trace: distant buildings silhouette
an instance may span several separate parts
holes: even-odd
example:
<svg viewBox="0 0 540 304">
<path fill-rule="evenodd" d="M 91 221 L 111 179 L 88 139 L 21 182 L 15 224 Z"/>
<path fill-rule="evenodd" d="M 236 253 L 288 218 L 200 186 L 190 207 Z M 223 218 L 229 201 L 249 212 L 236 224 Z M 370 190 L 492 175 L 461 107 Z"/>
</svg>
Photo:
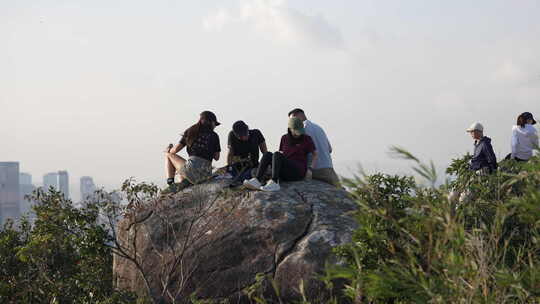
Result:
<svg viewBox="0 0 540 304">
<path fill-rule="evenodd" d="M 4 225 L 8 219 L 12 219 L 16 222 L 25 214 L 32 223 L 35 219 L 35 215 L 31 207 L 36 203 L 28 198 L 37 188 L 32 182 L 32 174 L 21 172 L 19 162 L 0 162 L 0 225 Z M 69 173 L 65 170 L 59 170 L 61 171 L 48 173 L 43 176 L 43 190 L 47 192 L 51 188 L 62 193 L 66 199 L 70 199 L 69 186 Z M 92 199 L 93 194 L 97 190 L 92 177 L 84 176 L 80 178 L 81 201 Z"/>
<path fill-rule="evenodd" d="M 94 192 L 96 191 L 96 187 L 92 178 L 88 176 L 84 176 L 80 178 L 80 187 L 81 201 L 84 201 L 90 199 L 94 196 Z"/>
<path fill-rule="evenodd" d="M 58 179 L 59 191 L 63 194 L 66 199 L 69 199 L 69 179 L 68 172 L 64 170 L 62 171 L 58 171 Z"/>
<path fill-rule="evenodd" d="M 43 188 L 46 192 L 47 191 L 51 188 L 57 190 L 59 189 L 58 184 L 58 175 L 55 171 L 54 173 L 48 173 L 43 176 Z"/>
<path fill-rule="evenodd" d="M 20 216 L 20 211 L 19 202 L 20 198 L 19 181 L 19 162 L 0 162 L 0 221 L 2 225 L 4 224 L 6 219 L 11 218 L 18 219 Z"/>
<path fill-rule="evenodd" d="M 32 176 L 27 173 L 19 173 L 19 206 L 21 215 L 27 215 L 31 223 L 33 223 L 35 219 L 35 214 L 32 209 L 32 206 L 36 203 L 28 198 L 33 192 L 36 188 L 32 183 Z"/>
</svg>

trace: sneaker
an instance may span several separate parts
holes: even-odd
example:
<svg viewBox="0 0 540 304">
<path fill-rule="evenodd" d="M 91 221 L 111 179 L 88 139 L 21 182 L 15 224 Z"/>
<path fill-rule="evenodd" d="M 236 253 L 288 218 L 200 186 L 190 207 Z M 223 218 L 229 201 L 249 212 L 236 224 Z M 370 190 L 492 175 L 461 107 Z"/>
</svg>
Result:
<svg viewBox="0 0 540 304">
<path fill-rule="evenodd" d="M 270 192 L 279 191 L 280 189 L 280 187 L 278 183 L 277 183 L 273 180 L 269 180 L 266 185 L 260 188 L 260 190 Z"/>
<path fill-rule="evenodd" d="M 173 183 L 169 184 L 167 188 L 165 188 L 162 192 L 162 194 L 175 194 L 193 185 L 187 180 L 185 179 L 178 183 Z"/>
<path fill-rule="evenodd" d="M 174 194 L 178 192 L 178 188 L 176 183 L 171 183 L 164 189 L 163 189 L 161 193 L 164 194 Z"/>
<path fill-rule="evenodd" d="M 260 182 L 257 178 L 252 178 L 248 180 L 245 180 L 243 183 L 243 184 L 246 188 L 256 190 L 260 190 L 261 186 L 262 186 Z"/>
</svg>

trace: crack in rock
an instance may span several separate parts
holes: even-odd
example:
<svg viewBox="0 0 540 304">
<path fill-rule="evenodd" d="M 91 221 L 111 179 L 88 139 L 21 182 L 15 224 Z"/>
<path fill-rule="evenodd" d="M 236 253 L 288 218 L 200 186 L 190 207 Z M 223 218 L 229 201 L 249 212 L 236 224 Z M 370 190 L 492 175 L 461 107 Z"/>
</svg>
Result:
<svg viewBox="0 0 540 304">
<path fill-rule="evenodd" d="M 292 241 L 290 246 L 282 252 L 280 256 L 274 258 L 274 267 L 272 277 L 274 278 L 277 270 L 283 261 L 292 253 L 293 253 L 297 246 L 302 240 L 305 236 L 306 237 L 311 230 L 314 220 L 315 216 L 314 211 L 314 205 L 307 200 L 302 193 L 297 190 L 295 191 L 303 202 L 310 205 L 309 211 L 310 217 L 308 222 L 305 227 L 304 231 L 296 238 Z"/>
</svg>

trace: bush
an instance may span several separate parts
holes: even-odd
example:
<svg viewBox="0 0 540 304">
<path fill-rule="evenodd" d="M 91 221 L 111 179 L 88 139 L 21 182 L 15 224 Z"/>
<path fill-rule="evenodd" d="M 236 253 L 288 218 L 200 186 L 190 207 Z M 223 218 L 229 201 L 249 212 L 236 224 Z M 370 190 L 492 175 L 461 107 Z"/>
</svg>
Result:
<svg viewBox="0 0 540 304">
<path fill-rule="evenodd" d="M 80 209 L 74 208 L 71 201 L 65 199 L 61 193 L 52 190 L 48 193 L 38 190 L 32 199 L 39 202 L 34 208 L 36 220 L 32 227 L 24 218 L 17 227 L 10 221 L 0 231 L 0 303 L 133 303 L 133 298 L 113 288 L 112 267 L 112 252 L 107 244 L 110 240 L 109 231 L 98 222 L 99 208 L 95 203 Z"/>
<path fill-rule="evenodd" d="M 413 177 L 382 174 L 356 177 L 345 181 L 345 185 L 359 205 L 355 215 L 359 225 L 349 244 L 335 248 L 335 253 L 345 261 L 341 266 L 329 268 L 327 274 L 321 279 L 331 287 L 337 280 L 347 282 L 341 294 L 332 299 L 332 303 L 344 302 L 367 303 L 540 303 L 540 158 L 534 158 L 527 163 L 501 162 L 499 171 L 491 175 L 478 175 L 468 170 L 469 155 L 453 161 L 447 172 L 455 177 L 452 181 L 436 188 L 437 175 L 433 165 L 425 165 L 409 153 L 401 149 L 395 149 L 396 153 L 417 163 L 413 170 L 428 181 L 427 187 L 417 183 Z M 0 303 L 91 303 L 114 304 L 153 301 L 138 298 L 113 288 L 112 255 L 124 252 L 110 229 L 102 224 L 104 211 L 110 224 L 114 224 L 125 210 L 103 196 L 95 203 L 77 209 L 57 191 L 46 193 L 38 191 L 33 199 L 40 202 L 35 208 L 37 218 L 33 227 L 24 218 L 17 226 L 9 222 L 0 231 Z M 147 184 L 135 184 L 129 180 L 124 183 L 123 190 L 129 202 L 128 208 L 145 208 L 143 203 L 157 194 L 157 188 Z M 448 192 L 453 191 L 470 191 L 471 199 L 465 203 L 458 204 L 448 199 Z M 256 290 L 261 286 L 256 285 L 246 291 L 252 300 L 258 303 L 274 303 Z"/>
<path fill-rule="evenodd" d="M 480 177 L 467 169 L 469 155 L 453 161 L 447 172 L 456 176 L 452 182 L 437 188 L 432 181 L 433 173 L 422 175 L 430 178 L 432 187 L 421 187 L 410 177 L 376 174 L 347 180 L 346 184 L 359 206 L 356 216 L 359 225 L 351 243 L 334 249 L 336 253 L 347 261 L 346 265 L 330 269 L 325 280 L 346 279 L 348 283 L 344 293 L 350 299 L 357 302 L 380 303 L 538 303 L 540 299 L 539 235 L 540 231 L 540 161 L 537 157 L 525 164 L 505 160 L 496 174 Z M 457 205 L 447 199 L 449 190 L 467 191 L 471 191 L 473 199 L 465 204 Z M 424 172 L 433 168 L 422 164 L 414 158 L 418 163 L 417 172 Z"/>
</svg>

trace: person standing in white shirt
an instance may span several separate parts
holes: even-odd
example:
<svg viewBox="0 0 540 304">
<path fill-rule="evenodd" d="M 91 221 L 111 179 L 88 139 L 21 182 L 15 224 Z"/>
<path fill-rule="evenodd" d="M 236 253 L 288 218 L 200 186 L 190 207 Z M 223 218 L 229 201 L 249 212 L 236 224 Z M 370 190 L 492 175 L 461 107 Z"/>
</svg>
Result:
<svg viewBox="0 0 540 304">
<path fill-rule="evenodd" d="M 312 139 L 315 145 L 318 156 L 317 158 L 317 162 L 312 169 L 310 165 L 307 175 L 308 179 L 310 176 L 314 179 L 322 181 L 336 186 L 340 186 L 340 180 L 333 168 L 331 153 L 332 153 L 332 147 L 324 130 L 318 125 L 307 119 L 306 115 L 302 109 L 296 108 L 288 113 L 289 119 L 294 117 L 300 119 L 304 124 L 305 131 Z"/>
<path fill-rule="evenodd" d="M 511 147 L 512 149 L 511 158 L 518 161 L 526 161 L 530 159 L 533 155 L 533 150 L 538 147 L 539 143 L 538 133 L 534 125 L 537 123 L 534 119 L 532 114 L 528 112 L 525 112 L 518 116 L 517 123 L 512 129 Z"/>
</svg>

